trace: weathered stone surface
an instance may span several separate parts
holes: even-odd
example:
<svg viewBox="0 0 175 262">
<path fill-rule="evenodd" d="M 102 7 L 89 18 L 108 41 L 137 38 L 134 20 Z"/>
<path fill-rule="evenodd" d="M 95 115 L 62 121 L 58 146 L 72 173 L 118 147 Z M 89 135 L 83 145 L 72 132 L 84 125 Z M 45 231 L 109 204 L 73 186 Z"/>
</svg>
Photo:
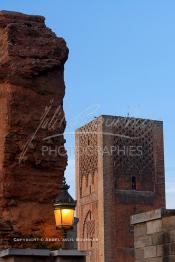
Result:
<svg viewBox="0 0 175 262">
<path fill-rule="evenodd" d="M 162 209 L 155 209 L 157 210 L 152 210 L 148 212 L 136 214 L 131 216 L 131 224 L 138 224 L 144 222 L 153 220 L 158 219 L 162 217 Z"/>
<path fill-rule="evenodd" d="M 152 238 L 152 244 L 155 245 L 159 245 L 164 243 L 165 239 L 165 234 L 162 232 L 157 232 L 159 233 L 155 233 L 151 236 Z"/>
<path fill-rule="evenodd" d="M 143 236 L 145 237 L 140 237 L 139 236 L 138 241 L 136 237 L 135 238 L 134 244 L 135 248 L 139 248 L 152 245 L 152 240 L 151 236 Z"/>
<path fill-rule="evenodd" d="M 144 248 L 144 258 L 151 258 L 156 257 L 157 253 L 157 249 L 156 246 L 148 246 Z"/>
<path fill-rule="evenodd" d="M 33 86 L 36 92 L 36 86 L 38 92 L 44 92 L 50 93 L 55 92 L 55 87 L 60 95 L 62 95 L 64 82 L 63 83 L 62 73 L 64 62 L 67 60 L 68 52 L 65 42 L 62 38 L 58 38 L 52 31 L 45 26 L 43 17 L 37 16 L 31 16 L 18 13 L 2 12 L 0 14 L 0 27 L 1 35 L 0 40 L 1 48 L 0 55 L 1 59 L 0 70 L 0 77 L 1 81 L 10 81 L 10 83 L 24 86 L 25 85 L 30 87 Z M 47 79 L 49 75 L 51 79 Z M 47 80 L 53 80 L 52 82 Z M 54 80 L 60 80 L 58 82 Z"/>
<path fill-rule="evenodd" d="M 160 219 L 158 220 L 147 222 L 147 234 L 151 234 L 161 232 L 162 230 L 162 220 Z"/>
<path fill-rule="evenodd" d="M 149 221 L 156 220 L 164 217 L 166 222 L 166 217 L 167 219 L 167 221 L 169 216 L 171 220 L 173 215 L 174 217 L 175 213 L 175 210 L 171 209 L 161 208 L 159 209 L 152 210 L 144 213 L 142 213 L 136 214 L 131 216 L 131 224 L 134 225 Z"/>
<path fill-rule="evenodd" d="M 141 261 L 142 258 L 143 260 L 144 254 L 144 249 L 142 248 L 136 248 L 135 246 L 135 259 L 139 261 Z"/>
<path fill-rule="evenodd" d="M 163 245 L 157 245 L 157 257 L 162 257 L 163 255 Z"/>
<path fill-rule="evenodd" d="M 172 217 L 168 216 L 170 217 L 163 217 L 162 221 L 163 225 L 163 227 L 166 231 L 175 230 L 175 216 L 170 216 Z"/>
<path fill-rule="evenodd" d="M 140 225 L 136 225 L 134 229 L 134 237 L 136 240 L 141 237 L 144 237 L 146 234 L 147 229 L 146 224 L 138 224 Z"/>
<path fill-rule="evenodd" d="M 165 236 L 165 241 L 168 242 L 175 242 L 175 228 L 173 231 L 172 229 L 167 233 L 169 234 L 164 234 Z"/>
<path fill-rule="evenodd" d="M 1 106 L 0 115 L 0 180 L 1 184 L 0 193 L 0 217 L 5 223 L 9 223 L 12 227 L 11 233 L 8 237 L 22 236 L 55 237 L 59 236 L 55 229 L 55 225 L 53 213 L 52 202 L 58 193 L 58 185 L 62 181 L 67 162 L 66 152 L 64 146 L 65 141 L 63 135 L 66 123 L 65 121 L 63 107 L 63 98 L 65 93 L 64 76 L 64 65 L 68 56 L 68 49 L 64 40 L 58 37 L 49 29 L 45 25 L 43 16 L 31 16 L 18 13 L 1 11 L 0 14 L 0 102 Z M 18 247 L 18 243 L 10 243 L 13 244 Z"/>
<path fill-rule="evenodd" d="M 149 262 L 162 262 L 162 258 L 160 257 L 154 257 L 156 258 L 151 258 L 148 260 L 145 261 Z M 140 260 L 139 262 L 141 262 Z"/>
<path fill-rule="evenodd" d="M 139 215 L 133 216 L 135 222 L 134 227 L 134 236 L 135 258 L 135 262 L 141 262 L 145 261 L 150 262 L 164 262 L 175 261 L 175 210 L 160 209 L 160 212 L 155 211 L 155 216 L 152 216 L 153 212 L 148 212 L 143 214 L 143 213 Z M 139 235 L 139 229 L 141 229 L 141 233 Z M 146 219 L 143 222 L 143 216 Z M 144 230 L 146 226 L 147 230 Z M 144 253 L 142 252 L 144 247 Z M 133 222 L 133 219 L 130 220 Z"/>
</svg>

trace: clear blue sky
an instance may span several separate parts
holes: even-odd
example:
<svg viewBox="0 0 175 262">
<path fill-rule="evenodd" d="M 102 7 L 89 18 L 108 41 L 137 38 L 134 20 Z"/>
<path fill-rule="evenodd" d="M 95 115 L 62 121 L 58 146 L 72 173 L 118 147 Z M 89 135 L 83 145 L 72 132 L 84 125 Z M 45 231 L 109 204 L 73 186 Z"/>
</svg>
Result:
<svg viewBox="0 0 175 262">
<path fill-rule="evenodd" d="M 68 124 L 72 124 L 67 130 L 74 129 L 88 121 L 95 116 L 102 114 L 121 115 L 126 116 L 128 112 L 132 116 L 163 120 L 164 125 L 167 192 L 167 201 L 168 207 L 175 208 L 174 200 L 175 196 L 175 107 L 174 103 L 175 91 L 175 0 L 104 0 L 89 0 L 85 1 L 79 0 L 0 0 L 0 9 L 5 10 L 14 10 L 31 14 L 38 14 L 46 16 L 46 24 L 60 36 L 64 37 L 70 49 L 70 56 L 65 68 L 66 93 L 65 102 L 65 108 Z M 74 159 L 73 154 L 69 156 L 69 166 L 67 170 L 68 181 L 72 184 L 72 190 L 74 187 L 73 183 L 74 169 Z M 67 148 L 73 145 L 73 136 L 67 136 Z M 77 120 L 82 112 L 85 116 L 85 111 L 89 112 L 90 116 L 85 117 L 81 120 Z"/>
</svg>

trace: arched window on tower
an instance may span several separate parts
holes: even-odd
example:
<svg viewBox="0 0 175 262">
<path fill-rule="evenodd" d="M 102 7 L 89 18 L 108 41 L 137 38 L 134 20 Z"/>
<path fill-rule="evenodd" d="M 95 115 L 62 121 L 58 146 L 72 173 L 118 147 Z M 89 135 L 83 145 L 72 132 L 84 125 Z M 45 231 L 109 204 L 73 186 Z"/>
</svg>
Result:
<svg viewBox="0 0 175 262">
<path fill-rule="evenodd" d="M 132 186 L 132 190 L 136 190 L 137 188 L 137 184 L 136 177 L 134 176 L 132 176 L 132 182 L 131 180 Z"/>
</svg>

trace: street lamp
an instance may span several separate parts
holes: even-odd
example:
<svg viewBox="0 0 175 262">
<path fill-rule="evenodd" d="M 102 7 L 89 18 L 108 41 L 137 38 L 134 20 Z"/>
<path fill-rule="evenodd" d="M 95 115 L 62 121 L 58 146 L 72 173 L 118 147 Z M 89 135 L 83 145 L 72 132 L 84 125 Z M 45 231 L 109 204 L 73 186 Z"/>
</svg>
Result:
<svg viewBox="0 0 175 262">
<path fill-rule="evenodd" d="M 67 230 L 72 228 L 74 224 L 74 216 L 76 204 L 76 202 L 71 196 L 68 192 L 68 189 L 71 187 L 66 184 L 65 178 L 64 177 L 63 182 L 60 188 L 60 192 L 58 196 L 57 196 L 53 205 L 54 206 L 54 210 L 56 225 L 56 227 L 60 229 Z"/>
</svg>

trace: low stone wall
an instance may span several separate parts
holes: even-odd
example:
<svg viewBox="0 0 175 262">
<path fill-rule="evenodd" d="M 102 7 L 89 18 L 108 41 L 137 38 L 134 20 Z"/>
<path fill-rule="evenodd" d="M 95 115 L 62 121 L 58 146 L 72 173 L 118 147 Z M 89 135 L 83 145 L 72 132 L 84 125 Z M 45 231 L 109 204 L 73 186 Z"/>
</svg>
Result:
<svg viewBox="0 0 175 262">
<path fill-rule="evenodd" d="M 6 249 L 8 250 L 4 250 L 0 251 L 0 262 L 85 262 L 86 260 L 86 253 L 81 251 L 73 250 L 57 250 L 53 251 L 41 249 Z"/>
<path fill-rule="evenodd" d="M 135 258 L 135 262 L 175 262 L 175 210 L 158 209 L 153 211 L 148 212 L 135 215 L 131 217 L 131 223 L 134 227 L 134 238 Z"/>
</svg>

